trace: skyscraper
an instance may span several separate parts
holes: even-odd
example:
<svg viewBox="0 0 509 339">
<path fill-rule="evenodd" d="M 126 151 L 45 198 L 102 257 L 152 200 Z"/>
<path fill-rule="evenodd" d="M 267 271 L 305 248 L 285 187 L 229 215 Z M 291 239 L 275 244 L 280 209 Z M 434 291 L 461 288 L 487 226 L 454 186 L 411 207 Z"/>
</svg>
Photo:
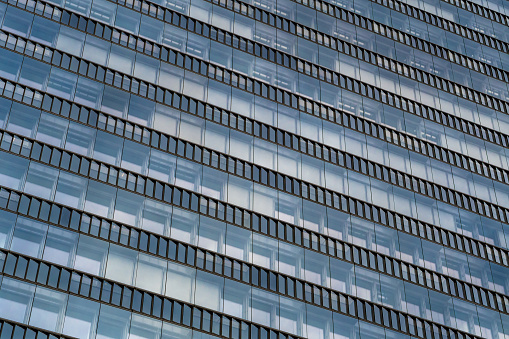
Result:
<svg viewBox="0 0 509 339">
<path fill-rule="evenodd" d="M 256 0 L 0 0 L 0 338 L 316 338 L 509 338 L 509 101 L 509 6 L 504 0 Z"/>
</svg>

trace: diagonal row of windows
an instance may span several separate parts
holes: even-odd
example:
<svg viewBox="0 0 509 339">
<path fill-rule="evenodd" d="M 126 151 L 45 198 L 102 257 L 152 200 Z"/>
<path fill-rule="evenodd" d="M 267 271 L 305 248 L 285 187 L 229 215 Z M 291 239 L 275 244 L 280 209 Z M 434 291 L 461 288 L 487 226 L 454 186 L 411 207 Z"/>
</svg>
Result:
<svg viewBox="0 0 509 339">
<path fill-rule="evenodd" d="M 205 0 L 218 5 L 224 7 L 262 22 L 266 24 L 301 36 L 303 35 L 329 47 L 331 47 L 328 39 L 332 39 L 336 41 L 344 41 L 324 33 L 292 21 L 256 6 L 243 1 Z M 494 39 L 498 44 L 492 45 L 486 41 L 486 46 L 496 49 L 502 49 L 507 48 L 507 44 L 499 39 L 495 39 L 486 34 L 483 34 L 466 27 L 457 25 L 470 34 L 470 41 L 478 43 L 481 41 L 475 41 L 472 36 L 478 34 L 482 35 L 486 39 Z M 371 32 L 381 34 L 373 29 L 373 25 L 381 25 L 386 27 L 390 27 L 375 21 L 370 26 L 371 20 L 363 28 Z M 495 70 L 504 77 L 508 74 L 502 69 L 495 67 Z M 443 30 L 449 28 L 444 24 L 440 25 L 435 25 Z M 430 43 L 422 39 L 420 39 L 408 34 L 408 36 L 417 39 L 423 43 Z M 479 61 L 483 66 L 494 67 L 482 61 Z M 144 0 L 152 6 L 157 5 L 150 0 Z M 126 1 L 121 1 L 109 0 L 125 5 Z M 402 4 L 399 8 L 406 6 L 409 8 L 415 8 L 407 4 Z M 446 20 L 437 16 L 435 21 Z M 422 13 L 426 13 L 428 19 L 430 18 L 430 14 L 426 12 L 422 11 Z M 347 21 L 346 19 L 336 16 L 339 20 Z M 418 20 L 421 16 L 416 13 L 416 17 Z M 409 45 L 409 39 L 406 39 L 406 44 Z M 429 54 L 430 50 L 422 50 Z M 362 17 L 367 21 L 372 19 Z M 424 15 L 421 20 L 426 21 Z M 394 10 L 396 6 L 389 7 Z M 455 34 L 455 29 L 450 30 Z M 410 9 L 406 12 L 412 13 Z M 405 42 L 399 41 L 398 42 L 405 44 Z M 483 70 L 476 69 L 478 72 Z M 377 0 L 373 2 L 379 3 Z M 494 74 L 493 77 L 498 77 Z M 349 22 L 353 25 L 355 23 Z M 443 48 L 437 45 L 439 48 Z"/>
<path fill-rule="evenodd" d="M 127 90 L 154 100 L 172 105 L 172 96 L 176 94 L 174 106 L 189 112 L 196 114 L 196 109 L 190 110 L 189 102 L 200 103 L 198 101 L 170 90 L 164 90 L 160 87 L 109 69 L 70 55 L 53 50 L 20 38 L 16 39 L 9 34 L 6 38 L 6 46 L 10 49 L 22 51 L 30 56 L 79 73 L 122 89 Z M 385 126 L 378 125 L 367 119 L 355 116 L 343 111 L 328 110 L 323 112 L 320 118 L 331 120 L 338 124 L 359 132 L 368 134 L 374 137 L 439 160 L 455 164 L 460 167 L 469 168 L 472 172 L 496 179 L 501 182 L 507 182 L 507 171 L 489 164 L 473 159 L 458 152 L 449 150 L 435 144 L 397 132 Z M 256 125 L 257 121 L 234 114 L 234 119 L 245 119 L 240 126 L 246 124 L 246 127 L 235 127 L 245 131 L 251 125 L 261 129 L 260 133 L 263 138 L 300 151 L 324 160 L 342 164 L 341 160 L 342 156 L 332 147 L 325 146 L 312 140 L 300 137 L 268 125 Z M 436 190 L 425 182 L 421 184 L 427 187 L 417 188 L 422 185 L 418 182 L 402 184 L 408 180 L 414 181 L 410 175 L 401 173 L 402 177 L 388 180 L 404 187 L 411 187 L 427 194 L 432 194 L 436 197 L 469 208 L 469 203 L 465 203 L 463 198 L 454 198 L 448 193 L 437 194 L 428 192 Z M 370 170 L 369 162 L 362 162 L 362 158 L 357 158 L 361 161 L 355 169 L 367 173 L 375 174 L 379 170 L 374 167 Z M 386 176 L 384 168 L 380 167 L 379 172 L 376 177 L 386 181 L 392 175 L 389 169 Z M 224 115 L 233 116 L 231 112 L 209 105 L 208 110 L 218 111 L 218 116 Z M 505 219 L 489 212 L 484 214 L 481 207 L 481 213 L 501 220 Z M 208 66 L 209 74 L 217 70 Z M 394 176 L 400 177 L 399 172 L 394 172 Z M 199 103 L 197 109 L 204 109 Z M 180 96 L 184 102 L 180 106 Z M 178 59 L 177 53 L 172 57 Z"/>
</svg>

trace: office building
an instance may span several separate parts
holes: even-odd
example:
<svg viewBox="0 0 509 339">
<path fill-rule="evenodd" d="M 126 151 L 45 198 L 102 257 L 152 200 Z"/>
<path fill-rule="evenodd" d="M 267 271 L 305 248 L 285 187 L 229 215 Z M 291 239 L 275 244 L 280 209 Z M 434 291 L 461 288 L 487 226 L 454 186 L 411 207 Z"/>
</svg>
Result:
<svg viewBox="0 0 509 339">
<path fill-rule="evenodd" d="M 0 0 L 0 338 L 314 338 L 509 338 L 509 96 L 509 5 L 503 0 L 167 0 Z"/>
</svg>

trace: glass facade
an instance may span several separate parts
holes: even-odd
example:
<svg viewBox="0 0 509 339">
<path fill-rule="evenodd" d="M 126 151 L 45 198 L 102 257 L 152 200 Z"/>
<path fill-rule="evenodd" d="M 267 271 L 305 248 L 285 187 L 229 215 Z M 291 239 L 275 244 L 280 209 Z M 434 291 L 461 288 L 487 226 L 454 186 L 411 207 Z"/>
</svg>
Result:
<svg viewBox="0 0 509 339">
<path fill-rule="evenodd" d="M 0 339 L 9 338 L 195 338 L 284 339 L 509 338 L 509 4 L 499 0 L 0 0 Z"/>
</svg>

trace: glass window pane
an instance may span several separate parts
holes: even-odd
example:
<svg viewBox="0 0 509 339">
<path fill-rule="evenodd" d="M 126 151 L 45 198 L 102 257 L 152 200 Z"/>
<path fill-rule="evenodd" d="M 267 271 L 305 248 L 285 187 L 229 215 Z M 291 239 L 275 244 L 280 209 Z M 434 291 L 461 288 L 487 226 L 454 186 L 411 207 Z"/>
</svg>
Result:
<svg viewBox="0 0 509 339">
<path fill-rule="evenodd" d="M 22 69 L 20 75 L 19 82 L 39 90 L 45 90 L 50 73 L 51 67 L 50 65 L 39 62 L 28 58 L 24 60 Z"/>
<path fill-rule="evenodd" d="M 89 107 L 99 109 L 101 100 L 103 94 L 104 86 L 98 82 L 80 77 L 77 84 L 75 98 L 75 102 Z"/>
<path fill-rule="evenodd" d="M 110 43 L 104 40 L 95 37 L 87 34 L 86 40 L 84 46 L 83 54 L 83 58 L 99 64 L 106 67 L 110 47 Z"/>
<path fill-rule="evenodd" d="M 47 91 L 61 98 L 69 100 L 73 97 L 76 84 L 78 76 L 69 72 L 56 68 L 52 68 L 48 84 Z"/>
<path fill-rule="evenodd" d="M 106 162 L 113 165 L 119 165 L 120 158 L 122 150 L 123 140 L 122 138 L 110 134 L 102 131 L 97 131 L 97 135 L 96 140 L 94 146 L 94 150 L 93 157 L 98 160 Z"/>
<path fill-rule="evenodd" d="M 29 315 L 29 307 L 33 299 L 35 289 L 34 285 L 8 278 L 3 278 L 0 290 L 0 309 L 0 317 L 21 323 L 27 323 Z"/>
<path fill-rule="evenodd" d="M 43 259 L 51 262 L 65 266 L 70 267 L 74 261 L 74 257 L 78 241 L 78 234 L 74 232 L 51 226 L 49 228 L 44 248 Z"/>
<path fill-rule="evenodd" d="M 67 299 L 66 295 L 62 293 L 50 290 L 45 288 L 37 287 L 31 311 L 29 325 L 53 331 L 60 332 Z"/>
<path fill-rule="evenodd" d="M 118 190 L 115 205 L 114 217 L 115 221 L 117 221 L 138 227 L 139 225 L 142 212 L 143 203 L 145 199 L 139 195 L 129 192 L 122 190 Z"/>
<path fill-rule="evenodd" d="M 3 152 L 0 152 L 0 182 L 5 186 L 17 190 L 21 190 L 25 179 L 26 174 L 28 170 L 29 160 L 18 157 L 14 155 Z"/>
<path fill-rule="evenodd" d="M 166 296 L 188 302 L 192 302 L 194 298 L 195 282 L 196 269 L 189 267 L 184 266 L 169 262 L 168 267 L 166 282 L 165 294 Z"/>
<path fill-rule="evenodd" d="M 181 209 L 175 208 L 173 210 L 171 232 L 171 237 L 175 239 L 180 240 L 192 244 L 196 244 L 197 240 L 197 236 L 199 220 L 199 216 L 197 214 L 185 211 Z"/>
<path fill-rule="evenodd" d="M 159 339 L 161 336 L 162 322 L 150 318 L 135 314 L 132 314 L 131 324 L 129 332 L 129 339 Z"/>
<path fill-rule="evenodd" d="M 247 320 L 251 319 L 250 309 L 251 307 L 251 287 L 245 284 L 225 279 L 224 302 L 224 308 L 228 314 Z"/>
<path fill-rule="evenodd" d="M 172 184 L 174 183 L 176 167 L 176 163 L 177 161 L 176 157 L 167 153 L 151 149 L 150 158 L 148 166 L 148 175 L 153 178 Z"/>
<path fill-rule="evenodd" d="M 65 149 L 82 155 L 89 156 L 92 154 L 93 147 L 96 136 L 96 131 L 94 129 L 77 123 L 71 122 L 69 126 L 65 145 Z"/>
<path fill-rule="evenodd" d="M 197 271 L 196 276 L 196 285 L 194 302 L 199 305 L 218 311 L 222 313 L 223 307 L 224 278 L 217 276 L 201 271 Z"/>
<path fill-rule="evenodd" d="M 166 236 L 169 236 L 170 232 L 170 228 L 172 215 L 172 206 L 155 201 L 147 199 L 145 201 L 145 205 L 142 212 L 143 213 L 142 220 L 142 229 Z"/>
<path fill-rule="evenodd" d="M 64 26 L 60 26 L 60 29 L 56 48 L 60 50 L 71 54 L 77 56 L 81 56 L 82 49 L 85 39 L 86 34 L 77 30 Z"/>
<path fill-rule="evenodd" d="M 90 180 L 88 184 L 87 195 L 86 193 L 85 209 L 86 211 L 105 217 L 112 217 L 113 213 L 113 209 L 116 193 L 116 188 L 97 182 Z"/>
<path fill-rule="evenodd" d="M 192 330 L 187 328 L 177 326 L 172 324 L 164 323 L 163 324 L 162 334 L 161 338 L 164 339 L 185 339 L 192 338 L 193 334 L 192 335 Z"/>
<path fill-rule="evenodd" d="M 104 86 L 104 94 L 102 100 L 101 108 L 104 112 L 109 113 L 115 116 L 124 118 L 126 117 L 130 94 L 126 92 L 109 86 Z"/>
<path fill-rule="evenodd" d="M 44 244 L 48 227 L 47 225 L 37 221 L 23 217 L 19 217 L 16 224 L 10 249 L 13 251 L 37 258 L 41 258 Z"/>
<path fill-rule="evenodd" d="M 122 283 L 132 285 L 135 270 L 135 266 L 137 259 L 137 252 L 133 250 L 118 246 L 118 245 L 111 244 L 109 250 L 105 277 Z"/>
<path fill-rule="evenodd" d="M 44 199 L 52 199 L 56 188 L 56 184 L 58 177 L 59 170 L 47 166 L 32 162 L 29 168 L 24 189 L 24 192 L 37 196 Z"/>
<path fill-rule="evenodd" d="M 108 244 L 101 240 L 84 235 L 80 235 L 80 236 L 76 252 L 76 256 L 74 264 L 75 269 L 95 275 L 99 276 L 103 276 L 106 264 L 106 260 L 108 251 Z"/>
<path fill-rule="evenodd" d="M 30 38 L 45 45 L 47 45 L 51 47 L 55 47 L 57 39 L 60 26 L 59 24 L 44 18 L 38 16 L 34 16 L 33 26 L 31 31 Z"/>
<path fill-rule="evenodd" d="M 14 103 L 12 106 L 7 125 L 7 129 L 13 132 L 18 133 L 24 136 L 33 138 L 35 135 L 38 123 L 41 113 L 39 110 L 19 104 L 20 103 Z"/>
<path fill-rule="evenodd" d="M 147 290 L 160 294 L 162 293 L 165 285 L 166 270 L 167 266 L 166 261 L 155 257 L 140 253 L 138 260 L 136 276 L 136 281 L 135 286 Z"/>
<path fill-rule="evenodd" d="M 159 74 L 159 62 L 157 59 L 149 57 L 139 53 L 137 53 L 136 58 L 134 70 L 134 76 L 141 79 L 155 84 L 157 79 L 157 75 Z"/>
<path fill-rule="evenodd" d="M 61 203 L 67 206 L 79 209 L 83 208 L 85 199 L 88 181 L 87 179 L 68 173 L 62 172 L 59 176 L 54 201 Z"/>
<path fill-rule="evenodd" d="M 2 29 L 24 37 L 27 37 L 30 30 L 34 15 L 32 14 L 17 8 L 9 6 L 6 11 Z"/>
<path fill-rule="evenodd" d="M 123 47 L 116 45 L 112 45 L 109 57 L 108 67 L 112 68 L 126 74 L 131 74 L 134 60 L 135 58 L 135 52 L 127 49 Z"/>
<path fill-rule="evenodd" d="M 225 251 L 224 245 L 226 233 L 226 224 L 223 222 L 205 217 L 200 217 L 200 222 L 198 238 L 198 246 L 204 249 L 223 254 Z"/>
<path fill-rule="evenodd" d="M 251 231 L 244 229 L 229 224 L 227 225 L 226 242 L 225 247 L 226 255 L 246 261 L 250 262 L 250 256 L 252 244 L 252 238 L 251 240 L 252 233 Z"/>
<path fill-rule="evenodd" d="M 98 303 L 74 296 L 70 295 L 64 320 L 63 333 L 70 336 L 86 339 L 92 338 L 94 333 L 100 306 Z"/>
<path fill-rule="evenodd" d="M 20 71 L 23 58 L 23 56 L 10 51 L 6 49 L 0 49 L 0 76 L 1 76 L 9 80 L 16 81 L 18 77 L 19 71 Z"/>
<path fill-rule="evenodd" d="M 62 147 L 65 141 L 66 133 L 67 133 L 68 121 L 62 119 L 51 114 L 43 112 L 41 115 L 39 123 L 37 130 L 36 139 L 45 143 L 53 145 L 57 147 Z"/>
<path fill-rule="evenodd" d="M 5 248 L 5 249 L 9 248 L 16 220 L 16 215 L 12 213 L 5 211 L 0 211 L 0 248 Z"/>
<path fill-rule="evenodd" d="M 124 146 L 122 154 L 121 167 L 128 170 L 145 175 L 148 169 L 148 165 L 150 153 L 150 148 L 144 145 L 127 140 L 126 139 Z"/>
<path fill-rule="evenodd" d="M 141 124 L 148 127 L 152 126 L 153 117 L 155 109 L 155 105 L 154 101 L 147 100 L 147 99 L 132 95 L 129 104 L 128 120 Z"/>
<path fill-rule="evenodd" d="M 130 320 L 130 312 L 116 308 L 103 304 L 101 306 L 98 325 L 97 328 L 97 334 L 96 339 L 124 339 L 128 337 L 129 324 Z"/>
</svg>

